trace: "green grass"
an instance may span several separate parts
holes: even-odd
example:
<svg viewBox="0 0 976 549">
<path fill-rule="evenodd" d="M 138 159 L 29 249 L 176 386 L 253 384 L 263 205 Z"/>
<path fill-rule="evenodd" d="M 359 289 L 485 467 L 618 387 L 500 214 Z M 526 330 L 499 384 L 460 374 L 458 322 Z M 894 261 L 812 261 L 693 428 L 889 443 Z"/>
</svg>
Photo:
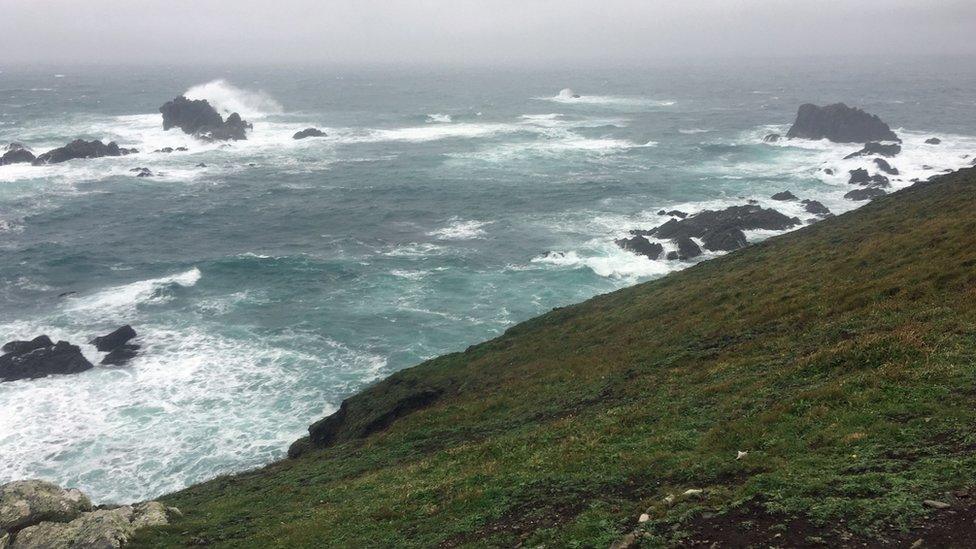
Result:
<svg viewBox="0 0 976 549">
<path fill-rule="evenodd" d="M 245 474 L 217 478 L 163 498 L 183 511 L 185 517 L 169 527 L 143 531 L 134 546 L 159 547 L 205 542 L 221 547 L 428 547 L 442 545 L 498 546 L 603 547 L 635 527 L 638 514 L 651 507 L 652 544 L 676 544 L 697 514 L 757 502 L 772 512 L 801 516 L 869 536 L 906 527 L 924 515 L 920 501 L 976 482 L 976 170 L 968 170 L 876 200 L 863 208 L 659 279 L 552 312 L 511 328 L 502 337 L 406 370 L 349 401 L 364 415 L 388 408 L 402 387 L 423 386 L 444 391 L 439 400 L 363 438 L 351 429 L 336 444 Z M 705 487 L 707 498 L 681 498 L 671 507 L 661 502 L 666 495 Z M 750 454 L 736 461 L 738 449 Z"/>
</svg>

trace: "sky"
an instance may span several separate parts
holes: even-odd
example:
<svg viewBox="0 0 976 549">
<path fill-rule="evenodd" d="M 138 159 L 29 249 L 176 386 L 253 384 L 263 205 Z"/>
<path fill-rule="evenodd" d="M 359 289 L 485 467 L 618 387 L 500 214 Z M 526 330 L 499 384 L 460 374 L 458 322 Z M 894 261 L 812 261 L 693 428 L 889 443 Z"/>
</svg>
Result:
<svg viewBox="0 0 976 549">
<path fill-rule="evenodd" d="M 244 63 L 279 64 L 566 65 L 577 63 L 633 63 L 689 58 L 711 59 L 810 56 L 888 56 L 951 54 L 976 55 L 976 0 L 361 0 L 0 0 L 0 64 L 189 64 Z"/>
</svg>

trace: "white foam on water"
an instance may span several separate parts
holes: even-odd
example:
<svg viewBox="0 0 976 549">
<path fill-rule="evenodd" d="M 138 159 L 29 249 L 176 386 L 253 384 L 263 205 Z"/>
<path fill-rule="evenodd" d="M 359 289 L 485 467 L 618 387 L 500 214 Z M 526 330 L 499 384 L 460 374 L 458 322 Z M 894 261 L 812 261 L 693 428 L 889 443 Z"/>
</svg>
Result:
<svg viewBox="0 0 976 549">
<path fill-rule="evenodd" d="M 175 287 L 193 287 L 201 278 L 201 272 L 195 267 L 184 272 L 164 277 L 139 281 L 120 286 L 109 288 L 94 294 L 69 299 L 66 308 L 69 313 L 88 316 L 102 321 L 106 318 L 123 318 L 127 315 L 133 314 L 139 305 L 164 303 L 171 299 L 170 290 Z"/>
<path fill-rule="evenodd" d="M 440 240 L 469 240 L 483 237 L 486 233 L 484 227 L 490 224 L 491 222 L 472 220 L 464 220 L 454 217 L 448 226 L 428 232 L 427 235 L 438 238 Z"/>
<path fill-rule="evenodd" d="M 230 114 L 236 112 L 246 120 L 261 118 L 282 112 L 283 108 L 277 101 L 265 92 L 248 90 L 237 87 L 222 79 L 218 79 L 189 88 L 184 94 L 188 99 L 205 99 L 219 112 L 225 117 Z"/>
<path fill-rule="evenodd" d="M 675 105 L 677 101 L 671 100 L 661 100 L 638 96 L 598 95 L 591 95 L 579 94 L 579 98 L 574 96 L 578 94 L 567 88 L 560 91 L 556 96 L 548 97 L 536 97 L 532 99 L 571 105 L 607 106 L 628 107 L 666 107 Z"/>
<path fill-rule="evenodd" d="M 689 135 L 699 134 L 704 133 L 708 133 L 714 130 L 709 129 L 694 128 L 687 129 L 678 129 L 679 133 Z"/>
<path fill-rule="evenodd" d="M 438 113 L 427 114 L 427 123 L 450 123 L 453 121 L 451 115 L 448 114 Z"/>
<path fill-rule="evenodd" d="M 447 123 L 443 124 L 433 124 L 422 126 L 367 130 L 363 135 L 347 137 L 347 142 L 372 142 L 395 141 L 413 142 L 418 143 L 448 139 L 468 139 L 481 138 L 524 131 L 524 128 L 516 124 L 494 123 Z"/>
</svg>

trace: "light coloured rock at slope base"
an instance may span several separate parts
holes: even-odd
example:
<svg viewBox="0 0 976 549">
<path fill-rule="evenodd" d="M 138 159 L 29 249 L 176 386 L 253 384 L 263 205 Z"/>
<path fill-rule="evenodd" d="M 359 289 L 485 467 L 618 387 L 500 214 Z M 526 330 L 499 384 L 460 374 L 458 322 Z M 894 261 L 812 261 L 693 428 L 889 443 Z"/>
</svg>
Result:
<svg viewBox="0 0 976 549">
<path fill-rule="evenodd" d="M 7 549 L 10 543 L 10 535 L 6 531 L 0 530 L 0 549 Z"/>
<path fill-rule="evenodd" d="M 98 510 L 84 514 L 68 523 L 44 522 L 24 529 L 18 532 L 10 549 L 54 549 L 83 547 L 94 549 L 116 549 L 124 546 L 138 528 L 168 524 L 168 516 L 178 513 L 175 509 L 169 508 L 158 502 L 152 501 L 131 506 L 123 506 L 118 508 Z"/>
<path fill-rule="evenodd" d="M 90 499 L 77 489 L 63 489 L 52 483 L 39 480 L 25 480 L 12 482 L 0 486 L 0 530 L 15 532 L 20 529 L 44 521 L 69 521 L 92 508 Z"/>
</svg>

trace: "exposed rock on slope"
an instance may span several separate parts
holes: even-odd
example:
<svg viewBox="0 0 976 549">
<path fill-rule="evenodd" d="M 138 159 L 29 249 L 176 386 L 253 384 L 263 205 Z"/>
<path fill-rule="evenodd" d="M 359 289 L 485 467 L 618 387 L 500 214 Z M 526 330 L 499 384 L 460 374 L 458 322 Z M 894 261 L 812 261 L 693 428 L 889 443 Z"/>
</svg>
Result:
<svg viewBox="0 0 976 549">
<path fill-rule="evenodd" d="M 901 141 L 879 117 L 867 113 L 860 109 L 849 107 L 842 103 L 838 103 L 822 107 L 812 104 L 800 105 L 794 124 L 786 135 L 790 138 L 821 139 L 825 138 L 831 141 L 845 143 L 865 143 L 871 141 Z"/>
<path fill-rule="evenodd" d="M 243 120 L 238 113 L 232 113 L 225 121 L 217 111 L 205 100 L 191 100 L 182 95 L 161 106 L 159 110 L 163 117 L 163 129 L 167 130 L 177 127 L 187 133 L 204 139 L 215 140 L 246 140 L 246 130 L 251 129 L 252 125 Z"/>
</svg>

